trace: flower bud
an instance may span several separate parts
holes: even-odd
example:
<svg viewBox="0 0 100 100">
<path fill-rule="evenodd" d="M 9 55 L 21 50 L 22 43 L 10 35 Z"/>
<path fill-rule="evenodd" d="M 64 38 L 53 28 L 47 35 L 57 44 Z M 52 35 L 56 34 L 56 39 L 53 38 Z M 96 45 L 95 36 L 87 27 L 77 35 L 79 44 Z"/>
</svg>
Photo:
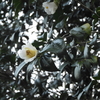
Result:
<svg viewBox="0 0 100 100">
<path fill-rule="evenodd" d="M 91 27 L 89 23 L 85 23 L 87 24 L 83 24 L 81 27 L 87 34 L 91 34 Z"/>
</svg>

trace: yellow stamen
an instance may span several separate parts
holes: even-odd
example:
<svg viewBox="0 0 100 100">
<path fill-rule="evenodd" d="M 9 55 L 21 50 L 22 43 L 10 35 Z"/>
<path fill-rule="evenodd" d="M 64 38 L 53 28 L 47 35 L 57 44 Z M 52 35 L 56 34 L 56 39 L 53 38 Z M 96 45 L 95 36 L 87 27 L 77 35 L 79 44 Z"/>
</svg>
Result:
<svg viewBox="0 0 100 100">
<path fill-rule="evenodd" d="M 26 50 L 26 54 L 28 58 L 31 58 L 35 56 L 35 51 L 31 50 Z"/>
<path fill-rule="evenodd" d="M 46 6 L 46 9 L 48 9 L 48 6 Z"/>
</svg>

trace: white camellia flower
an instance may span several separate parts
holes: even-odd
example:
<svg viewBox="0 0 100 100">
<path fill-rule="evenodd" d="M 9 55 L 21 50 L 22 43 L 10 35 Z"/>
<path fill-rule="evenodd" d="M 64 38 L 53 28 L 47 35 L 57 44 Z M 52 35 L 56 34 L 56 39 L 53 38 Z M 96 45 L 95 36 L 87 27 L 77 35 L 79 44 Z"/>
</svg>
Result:
<svg viewBox="0 0 100 100">
<path fill-rule="evenodd" d="M 26 60 L 24 61 L 29 62 L 35 59 L 37 55 L 38 51 L 37 50 L 32 44 L 28 43 L 27 44 L 22 46 L 22 49 L 18 51 L 19 56 L 20 58 Z"/>
<path fill-rule="evenodd" d="M 45 12 L 49 15 L 54 14 L 56 11 L 58 7 L 54 2 L 44 2 L 42 6 L 44 7 Z"/>
</svg>

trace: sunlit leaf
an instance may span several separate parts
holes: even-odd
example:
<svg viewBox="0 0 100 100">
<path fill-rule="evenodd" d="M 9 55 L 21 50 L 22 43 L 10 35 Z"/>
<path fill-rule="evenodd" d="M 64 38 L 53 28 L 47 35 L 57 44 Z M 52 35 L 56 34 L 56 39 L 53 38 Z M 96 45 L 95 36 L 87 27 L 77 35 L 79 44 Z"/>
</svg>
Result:
<svg viewBox="0 0 100 100">
<path fill-rule="evenodd" d="M 26 77 L 27 83 L 29 79 L 28 78 L 28 73 L 30 73 L 34 68 L 37 62 L 37 59 L 36 59 L 30 63 L 27 68 L 26 72 L 27 72 Z"/>
<path fill-rule="evenodd" d="M 67 64 L 68 65 L 70 63 L 66 62 L 60 66 L 59 69 L 61 72 L 63 71 Z"/>
<path fill-rule="evenodd" d="M 100 7 L 97 7 L 96 10 L 96 12 L 99 16 L 100 14 Z"/>
<path fill-rule="evenodd" d="M 75 67 L 74 72 L 74 76 L 76 80 L 79 80 L 81 77 L 81 66 L 79 65 Z"/>
<path fill-rule="evenodd" d="M 46 54 L 44 55 L 40 58 L 40 66 L 42 70 L 49 71 L 58 71 L 58 70 L 53 61 L 51 57 L 49 56 L 51 55 Z"/>
<path fill-rule="evenodd" d="M 84 88 L 83 91 L 87 93 L 88 92 L 90 87 L 92 83 L 91 81 L 89 84 L 89 85 Z"/>
<path fill-rule="evenodd" d="M 89 44 L 92 45 L 96 43 L 97 41 L 97 34 L 96 34 Z"/>
<path fill-rule="evenodd" d="M 46 45 L 42 50 L 41 52 L 40 50 L 41 53 L 47 51 L 54 53 L 59 53 L 63 52 L 63 51 L 65 48 L 65 41 L 64 43 L 63 39 L 55 39 L 55 40 L 51 42 L 51 43 Z"/>
<path fill-rule="evenodd" d="M 96 57 L 98 56 L 91 56 L 91 59 L 86 59 L 84 60 L 90 63 L 97 63 L 98 58 Z"/>
<path fill-rule="evenodd" d="M 53 27 L 53 25 L 50 29 L 50 31 L 47 35 L 48 38 L 51 38 L 52 37 Z"/>
<path fill-rule="evenodd" d="M 82 91 L 77 97 L 78 100 L 81 100 L 81 98 L 84 92 Z"/>
<path fill-rule="evenodd" d="M 64 27 L 65 23 L 65 19 L 64 19 L 60 21 L 55 27 L 60 29 Z"/>
<path fill-rule="evenodd" d="M 20 71 L 24 66 L 25 65 L 28 63 L 24 61 L 16 68 L 15 73 L 15 77 L 17 77 L 19 72 L 20 72 Z"/>
<path fill-rule="evenodd" d="M 72 28 L 70 31 L 70 35 L 74 36 L 79 38 L 84 36 L 85 34 L 85 33 L 82 29 L 81 27 L 74 27 L 76 28 Z"/>
<path fill-rule="evenodd" d="M 15 11 L 15 16 L 17 17 L 20 10 L 21 10 L 23 3 L 23 1 L 21 0 L 22 1 L 18 0 L 13 0 Z"/>
<path fill-rule="evenodd" d="M 38 47 L 44 44 L 44 42 L 40 42 L 36 40 L 31 44 L 33 45 L 37 48 L 40 48 Z"/>
<path fill-rule="evenodd" d="M 87 58 L 89 55 L 89 48 L 87 44 L 85 44 L 84 53 L 84 58 Z"/>
</svg>

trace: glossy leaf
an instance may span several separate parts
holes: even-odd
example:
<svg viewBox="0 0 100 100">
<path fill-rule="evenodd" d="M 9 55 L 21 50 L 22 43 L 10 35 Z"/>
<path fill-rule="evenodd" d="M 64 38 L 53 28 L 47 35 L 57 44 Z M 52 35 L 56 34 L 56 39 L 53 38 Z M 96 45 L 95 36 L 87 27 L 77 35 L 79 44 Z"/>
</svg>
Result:
<svg viewBox="0 0 100 100">
<path fill-rule="evenodd" d="M 84 53 L 84 58 L 88 58 L 89 54 L 89 48 L 87 44 L 85 44 Z"/>
<path fill-rule="evenodd" d="M 29 81 L 28 76 L 29 73 L 32 72 L 33 68 L 34 69 L 37 62 L 37 59 L 36 59 L 30 63 L 27 68 L 26 73 L 27 71 L 26 77 L 27 83 Z"/>
<path fill-rule="evenodd" d="M 93 79 L 98 80 L 100 80 L 100 71 L 98 71 L 93 77 Z"/>
<path fill-rule="evenodd" d="M 79 65 L 75 67 L 74 72 L 74 76 L 76 80 L 79 80 L 81 77 L 81 65 L 80 67 Z"/>
<path fill-rule="evenodd" d="M 74 36 L 79 38 L 84 36 L 85 34 L 85 33 L 82 29 L 81 27 L 76 27 L 70 30 L 70 35 Z"/>
<path fill-rule="evenodd" d="M 63 39 L 55 39 L 55 40 L 51 42 L 51 43 L 46 45 L 42 50 L 41 52 L 40 50 L 41 53 L 47 51 L 54 53 L 59 53 L 63 52 L 63 51 L 65 48 L 65 41 L 64 43 Z"/>
<path fill-rule="evenodd" d="M 96 43 L 97 41 L 97 34 L 96 34 L 89 44 L 92 45 Z"/>
<path fill-rule="evenodd" d="M 15 9 L 15 16 L 17 17 L 18 16 L 18 12 L 21 10 L 23 3 L 23 1 L 17 0 L 13 0 Z"/>
<path fill-rule="evenodd" d="M 20 72 L 23 67 L 28 63 L 24 61 L 16 68 L 15 73 L 15 77 L 17 77 L 19 72 Z"/>
<path fill-rule="evenodd" d="M 46 54 L 44 55 L 40 58 L 40 66 L 42 70 L 49 71 L 58 71 L 58 70 L 53 61 L 51 57 L 49 56 L 51 55 Z"/>
<path fill-rule="evenodd" d="M 99 16 L 100 14 L 100 7 L 97 7 L 96 12 Z"/>
<path fill-rule="evenodd" d="M 60 21 L 55 27 L 60 29 L 64 27 L 65 23 L 65 19 L 64 19 Z"/>
<path fill-rule="evenodd" d="M 87 93 L 89 90 L 92 83 L 91 81 L 88 85 L 89 86 L 87 86 L 82 90 Z"/>
<path fill-rule="evenodd" d="M 80 100 L 81 100 L 81 98 L 84 92 L 83 91 L 78 95 L 77 99 Z"/>
</svg>

